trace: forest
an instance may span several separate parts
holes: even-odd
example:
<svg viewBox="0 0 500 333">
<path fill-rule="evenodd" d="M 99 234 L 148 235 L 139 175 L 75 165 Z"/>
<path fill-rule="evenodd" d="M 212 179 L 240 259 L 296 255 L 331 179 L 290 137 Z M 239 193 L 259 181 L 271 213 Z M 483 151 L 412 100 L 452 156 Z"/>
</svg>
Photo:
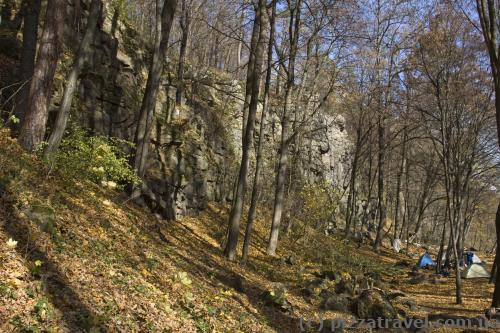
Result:
<svg viewBox="0 0 500 333">
<path fill-rule="evenodd" d="M 357 332 L 495 332 L 500 326 L 500 247 L 500 0 L 0 0 L 0 332 L 340 332 L 348 329 Z"/>
</svg>

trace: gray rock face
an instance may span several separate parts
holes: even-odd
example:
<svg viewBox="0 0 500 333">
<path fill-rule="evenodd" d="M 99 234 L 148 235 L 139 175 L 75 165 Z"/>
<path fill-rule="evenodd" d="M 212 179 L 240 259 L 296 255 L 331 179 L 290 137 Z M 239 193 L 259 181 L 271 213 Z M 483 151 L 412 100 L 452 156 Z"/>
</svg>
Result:
<svg viewBox="0 0 500 333">
<path fill-rule="evenodd" d="M 241 154 L 242 128 L 243 88 L 239 82 L 209 71 L 202 73 L 186 72 L 185 104 L 181 107 L 175 107 L 175 83 L 167 65 L 158 96 L 147 171 L 143 186 L 143 196 L 140 201 L 165 219 L 174 219 L 187 215 L 194 215 L 205 209 L 210 201 L 230 201 Z M 140 107 L 148 72 L 149 56 L 146 45 L 131 28 L 112 15 L 112 11 L 106 5 L 91 57 L 82 73 L 76 100 L 78 122 L 96 134 L 116 137 L 133 142 Z M 342 117 L 328 110 L 322 110 L 315 115 L 295 146 L 302 151 L 300 166 L 302 176 L 315 181 L 326 181 L 336 186 L 341 186 L 346 168 L 346 155 L 350 145 Z M 264 169 L 263 180 L 272 186 L 274 169 L 281 133 L 279 117 L 281 106 L 274 105 L 266 119 L 266 128 L 264 140 Z M 65 35 L 67 45 L 76 45 L 75 35 L 81 34 L 68 25 Z M 258 110 L 255 138 L 257 143 L 262 106 Z M 252 149 L 251 176 L 254 168 L 254 149 Z M 83 23 L 85 19 L 87 5 L 83 6 Z M 68 12 L 73 13 L 72 0 Z"/>
</svg>

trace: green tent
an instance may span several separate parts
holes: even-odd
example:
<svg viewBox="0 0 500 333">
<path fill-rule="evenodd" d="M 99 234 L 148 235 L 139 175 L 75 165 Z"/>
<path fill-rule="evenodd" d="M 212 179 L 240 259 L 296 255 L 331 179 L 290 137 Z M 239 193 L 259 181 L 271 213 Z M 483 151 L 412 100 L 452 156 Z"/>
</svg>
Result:
<svg viewBox="0 0 500 333">
<path fill-rule="evenodd" d="M 473 278 L 490 278 L 490 274 L 489 273 L 485 268 L 485 267 L 479 264 L 473 264 L 463 270 L 461 274 L 462 278 L 466 279 Z"/>
</svg>

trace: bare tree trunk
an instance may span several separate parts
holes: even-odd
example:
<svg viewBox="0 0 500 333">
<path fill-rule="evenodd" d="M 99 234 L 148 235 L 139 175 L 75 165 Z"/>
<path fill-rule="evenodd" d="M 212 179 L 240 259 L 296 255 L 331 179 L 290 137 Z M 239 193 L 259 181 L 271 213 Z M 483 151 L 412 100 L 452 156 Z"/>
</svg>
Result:
<svg viewBox="0 0 500 333">
<path fill-rule="evenodd" d="M 500 57 L 498 45 L 499 24 L 500 16 L 500 10 L 494 0 L 476 0 L 477 10 L 482 30 L 485 43 L 487 47 L 494 81 L 495 93 L 495 105 L 496 115 L 497 135 L 499 147 L 500 149 L 500 62 Z M 492 299 L 492 307 L 500 307 L 500 274 L 496 273 L 495 287 Z M 500 239 L 500 202 L 497 210 L 495 222 L 497 240 L 497 244 Z M 495 261 L 500 260 L 500 247 L 497 245 Z"/>
<path fill-rule="evenodd" d="M 362 134 L 361 121 L 358 125 L 356 143 L 354 155 L 351 172 L 351 177 L 349 185 L 349 191 L 347 203 L 346 222 L 345 238 L 349 237 L 351 233 L 351 228 L 353 217 L 355 213 L 356 201 L 356 197 L 355 193 L 356 189 L 357 173 L 359 158 L 361 147 L 361 138 Z"/>
<path fill-rule="evenodd" d="M 492 300 L 492 307 L 496 308 L 500 307 L 500 275 L 498 272 L 498 264 L 497 264 L 497 268 L 495 273 L 495 287 Z M 497 240 L 500 239 L 500 202 L 497 209 L 497 210 L 495 223 Z M 500 257 L 500 246 L 496 246 L 496 257 L 495 262 L 499 263 L 498 262 L 498 261 Z"/>
<path fill-rule="evenodd" d="M 86 30 L 75 57 L 73 67 L 67 78 L 66 84 L 54 128 L 49 138 L 47 147 L 45 151 L 45 157 L 49 159 L 51 155 L 56 152 L 64 134 L 69 116 L 74 93 L 77 87 L 77 81 L 91 48 L 91 45 L 94 40 L 98 21 L 101 15 L 102 4 L 100 0 L 93 0 L 91 4 L 88 19 Z"/>
<path fill-rule="evenodd" d="M 401 154 L 402 154 L 399 172 L 397 176 L 396 195 L 395 217 L 394 218 L 394 238 L 397 239 L 397 233 L 399 225 L 399 219 L 402 214 L 399 213 L 402 212 L 402 207 L 401 203 L 404 202 L 404 195 L 402 191 L 402 178 L 405 171 L 406 165 L 406 151 L 407 131 L 405 126 L 403 136 L 402 150 Z"/>
<path fill-rule="evenodd" d="M 454 256 L 455 262 L 455 271 L 456 293 L 456 304 L 462 304 L 461 289 L 461 280 L 459 262 L 459 256 L 457 247 L 456 232 L 454 223 L 455 223 L 454 219 L 451 218 L 451 208 L 450 211 L 450 230 L 452 242 L 452 248 Z M 450 205 L 450 203 L 447 204 Z"/>
<path fill-rule="evenodd" d="M 24 18 L 23 31 L 23 40 L 20 63 L 20 78 L 22 82 L 22 87 L 18 94 L 14 111 L 14 115 L 23 123 L 28 100 L 30 93 L 30 81 L 34 73 L 37 43 L 39 19 L 41 8 L 41 0 L 24 0 L 23 3 Z"/>
<path fill-rule="evenodd" d="M 265 39 L 264 19 L 265 1 L 259 0 L 259 4 L 255 11 L 255 16 L 254 27 L 256 24 L 259 35 L 256 49 L 251 51 L 255 53 L 255 63 L 252 77 L 251 98 L 248 110 L 248 116 L 247 123 L 243 138 L 242 157 L 236 191 L 229 219 L 228 238 L 224 252 L 229 260 L 234 260 L 236 256 L 236 251 L 240 230 L 240 223 L 247 184 L 251 143 L 253 136 L 256 113 L 259 101 L 261 76 L 262 76 L 262 67 L 264 55 Z"/>
<path fill-rule="evenodd" d="M 493 263 L 490 276 L 489 283 L 494 283 L 496 279 L 497 269 L 497 264 L 498 266 L 497 259 L 498 257 L 496 256 Z"/>
<path fill-rule="evenodd" d="M 247 222 L 242 253 L 242 264 L 245 265 L 248 260 L 248 256 L 252 231 L 254 221 L 254 217 L 257 205 L 257 201 L 261 185 L 260 182 L 260 172 L 262 164 L 262 149 L 264 142 L 264 132 L 266 115 L 269 109 L 269 97 L 272 66 L 273 47 L 274 37 L 274 26 L 276 11 L 276 0 L 273 0 L 272 11 L 270 21 L 270 29 L 267 53 L 267 66 L 265 83 L 264 88 L 264 97 L 263 106 L 260 123 L 259 135 L 259 139 L 257 148 L 255 173 L 250 206 L 248 213 Z"/>
<path fill-rule="evenodd" d="M 252 93 L 252 87 L 253 77 L 255 73 L 255 50 L 257 49 L 257 45 L 260 31 L 258 26 L 254 24 L 252 30 L 251 40 L 249 54 L 249 58 L 247 66 L 247 71 L 245 89 L 245 98 L 243 106 L 242 115 L 242 148 L 244 144 L 245 135 L 248 118 L 248 113 L 249 105 L 251 101 Z M 238 183 L 238 179 L 235 179 L 233 185 L 232 193 L 233 201 L 236 196 L 237 189 Z M 228 238 L 226 237 L 224 240 L 223 246 L 226 247 L 226 242 Z M 247 162 L 248 164 L 250 160 L 248 158 Z M 248 165 L 246 167 L 248 170 Z"/>
<path fill-rule="evenodd" d="M 179 115 L 180 109 L 182 105 L 183 97 L 185 88 L 184 77 L 184 69 L 186 53 L 191 20 L 189 10 L 187 7 L 186 0 L 182 0 L 182 11 L 180 20 L 180 24 L 182 33 L 178 66 L 177 73 L 177 79 L 176 102 L 176 109 L 174 112 L 175 117 Z"/>
<path fill-rule="evenodd" d="M 378 223 L 376 239 L 374 243 L 374 250 L 378 251 L 382 241 L 384 231 L 383 229 L 385 225 L 386 217 L 384 198 L 385 193 L 384 184 L 385 180 L 384 178 L 385 156 L 385 130 L 383 122 L 382 115 L 379 116 L 378 125 L 378 201 L 379 221 Z"/>
<path fill-rule="evenodd" d="M 444 244 L 446 236 L 446 222 L 447 216 L 445 216 L 445 220 L 443 224 L 443 228 L 441 236 L 440 245 L 436 262 L 437 263 L 436 268 L 436 273 L 439 274 L 441 270 L 442 264 L 442 258 L 444 250 Z M 445 214 L 446 215 L 447 213 L 447 209 Z"/>
<path fill-rule="evenodd" d="M 373 158 L 372 151 L 372 145 L 373 145 L 371 132 L 370 137 L 368 149 L 368 177 L 367 182 L 368 184 L 367 203 L 366 209 L 364 209 L 361 226 L 361 229 L 366 226 L 367 223 L 370 218 L 370 216 L 368 216 L 369 211 L 371 208 L 371 197 L 373 188 L 372 181 Z"/>
<path fill-rule="evenodd" d="M 157 0 L 156 5 L 157 17 L 157 21 L 155 41 L 155 48 L 150 68 L 144 96 L 142 102 L 134 140 L 136 147 L 133 164 L 136 173 L 139 177 L 143 178 L 146 170 L 146 161 L 149 149 L 150 138 L 155 110 L 157 96 L 165 61 L 167 54 L 168 44 L 170 32 L 177 4 L 177 0 L 165 0 L 162 9 L 161 0 Z M 137 191 L 134 191 L 133 196 L 138 195 Z"/>
<path fill-rule="evenodd" d="M 249 58 L 247 66 L 247 73 L 245 89 L 245 99 L 243 107 L 242 133 L 245 133 L 248 120 L 249 105 L 251 101 L 252 89 L 253 75 L 255 75 L 255 59 L 256 55 L 255 50 L 257 49 L 257 45 L 260 31 L 258 26 L 254 24 L 253 26 L 249 54 Z M 242 139 L 243 141 L 244 134 Z"/>
<path fill-rule="evenodd" d="M 242 50 L 244 38 L 244 34 L 245 28 L 244 30 L 245 12 L 244 4 L 243 6 L 240 18 L 240 31 L 239 38 L 240 38 L 238 42 L 236 58 L 236 76 L 238 80 L 240 78 L 241 66 Z"/>
<path fill-rule="evenodd" d="M 298 0 L 294 8 L 290 8 L 290 22 L 289 26 L 290 44 L 290 53 L 288 61 L 288 66 L 286 87 L 285 94 L 285 100 L 282 117 L 282 130 L 280 152 L 276 182 L 275 197 L 271 230 L 267 250 L 267 254 L 271 255 L 275 255 L 278 242 L 280 226 L 284 203 L 285 187 L 286 175 L 288 163 L 288 152 L 290 143 L 289 130 L 290 125 L 289 114 L 292 102 L 292 91 L 295 79 L 295 65 L 299 31 L 301 19 L 301 10 L 302 0 Z"/>
<path fill-rule="evenodd" d="M 19 142 L 26 150 L 31 151 L 35 150 L 39 144 L 43 141 L 45 134 L 48 115 L 48 109 L 51 97 L 55 73 L 60 53 L 64 23 L 64 18 L 67 5 L 66 0 L 48 0 L 44 28 L 38 52 L 37 60 L 31 84 L 27 107 L 27 111 L 20 131 Z"/>
</svg>

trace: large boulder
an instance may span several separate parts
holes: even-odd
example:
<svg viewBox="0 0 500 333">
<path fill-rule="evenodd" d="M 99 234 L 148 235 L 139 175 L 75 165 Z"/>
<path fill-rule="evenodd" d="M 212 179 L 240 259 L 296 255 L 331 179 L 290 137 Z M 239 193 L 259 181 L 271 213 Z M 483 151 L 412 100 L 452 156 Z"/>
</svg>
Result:
<svg viewBox="0 0 500 333">
<path fill-rule="evenodd" d="M 261 296 L 263 300 L 266 305 L 278 307 L 286 311 L 291 311 L 293 306 L 288 302 L 287 297 L 287 291 L 286 287 L 282 284 L 278 283 L 269 290 L 264 291 Z"/>
<path fill-rule="evenodd" d="M 27 207 L 26 214 L 30 219 L 32 221 L 38 225 L 42 231 L 53 234 L 55 230 L 55 223 L 56 217 L 55 210 L 47 204 L 37 202 L 33 202 Z"/>
<path fill-rule="evenodd" d="M 395 309 L 389 300 L 381 290 L 375 289 L 368 289 L 363 291 L 355 301 L 353 305 L 353 311 L 359 318 L 366 319 L 376 319 L 380 318 L 385 319 L 395 319 L 398 317 Z"/>
<path fill-rule="evenodd" d="M 350 279 L 342 279 L 336 284 L 335 288 L 335 292 L 338 294 L 347 294 L 353 296 L 356 294 L 356 288 L 357 290 L 355 283 Z"/>
<path fill-rule="evenodd" d="M 343 312 L 348 312 L 351 304 L 351 297 L 345 294 L 339 294 L 326 293 L 322 294 L 323 298 L 321 305 L 322 310 L 340 311 Z"/>
</svg>

